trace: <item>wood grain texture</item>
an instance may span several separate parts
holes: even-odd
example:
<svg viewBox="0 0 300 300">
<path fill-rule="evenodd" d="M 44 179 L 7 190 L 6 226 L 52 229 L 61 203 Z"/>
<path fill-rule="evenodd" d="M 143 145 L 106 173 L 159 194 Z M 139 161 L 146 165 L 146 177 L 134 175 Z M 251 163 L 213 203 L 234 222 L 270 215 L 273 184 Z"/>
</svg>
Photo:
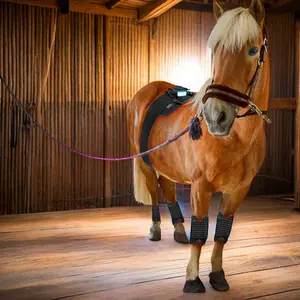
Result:
<svg viewBox="0 0 300 300">
<path fill-rule="evenodd" d="M 295 189 L 294 187 L 295 193 L 295 204 L 296 208 L 300 209 L 300 103 L 300 48 L 300 22 L 298 21 L 297 20 L 296 27 L 296 104 L 295 127 L 295 154 L 294 152 L 295 160 Z"/>
<path fill-rule="evenodd" d="M 177 4 L 183 0 L 156 0 L 139 9 L 138 21 L 141 22 L 147 21 L 147 20 L 158 17 Z"/>
<path fill-rule="evenodd" d="M 122 1 L 126 1 L 124 0 L 112 0 L 108 1 L 105 5 L 108 9 L 111 9 L 116 7 L 122 3 Z"/>
<path fill-rule="evenodd" d="M 294 183 L 293 152 L 293 144 L 294 136 L 293 132 L 295 111 L 286 109 L 275 109 L 269 111 L 269 116 L 272 121 L 272 125 L 266 125 L 267 153 L 265 161 L 258 175 L 254 180 L 251 189 L 251 194 L 268 194 L 292 192 Z M 269 46 L 269 51 L 271 62 L 270 98 L 295 98 L 295 92 L 294 66 L 295 62 L 295 22 L 294 15 L 289 13 L 283 14 L 267 14 L 266 24 Z M 287 43 L 291 46 L 286 47 Z"/>
<path fill-rule="evenodd" d="M 285 109 L 296 110 L 296 98 L 272 98 L 274 99 L 270 99 L 269 104 L 269 109 Z"/>
<path fill-rule="evenodd" d="M 106 299 L 198 299 L 199 295 L 191 295 L 183 294 L 182 290 L 185 279 L 185 270 L 189 255 L 189 246 L 177 244 L 173 239 L 173 230 L 167 208 L 164 204 L 160 205 L 162 217 L 162 241 L 155 243 L 148 241 L 147 235 L 151 221 L 151 207 L 125 207 L 77 211 L 5 216 L 0 216 L 0 297 L 4 299 Z M 298 299 L 300 295 L 300 257 L 299 213 L 292 210 L 293 203 L 263 198 L 248 198 L 242 206 L 236 216 L 231 236 L 224 250 L 224 266 L 231 288 L 229 292 L 221 293 L 213 291 L 208 282 L 208 278 L 216 217 L 218 212 L 219 199 L 216 195 L 211 201 L 209 235 L 208 241 L 203 249 L 200 264 L 200 276 L 207 289 L 207 293 L 202 295 L 200 299 L 254 299 L 258 297 L 265 299 Z M 190 225 L 190 210 L 188 202 L 182 197 L 180 202 L 186 222 L 185 227 L 188 232 Z"/>
<path fill-rule="evenodd" d="M 81 1 L 83 0 L 70 0 L 69 5 L 69 10 L 73 12 L 87 13 L 114 16 L 124 17 L 131 18 L 137 18 L 137 10 L 130 8 L 116 8 L 112 10 L 108 8 L 102 3 L 98 1 L 87 0 Z M 7 2 L 20 4 L 24 4 L 43 7 L 50 8 L 60 8 L 59 1 L 60 0 L 4 0 L 4 2 Z"/>
<path fill-rule="evenodd" d="M 57 17 L 57 10 L 31 6 L 0 3 L 1 29 L 0 43 L 4 53 L 0 59 L 0 72 L 20 100 L 48 131 L 60 140 L 79 150 L 96 155 L 103 155 L 104 82 L 103 51 L 103 16 L 71 13 Z M 10 122 L 12 99 L 1 86 L 1 128 L 2 158 L 0 162 L 0 182 L 1 214 L 34 212 L 91 207 L 103 207 L 103 201 L 103 163 L 91 161 L 72 154 L 55 144 L 35 127 L 28 129 L 23 128 L 24 123 L 29 128 L 32 124 L 24 114 L 18 111 L 18 142 L 16 148 L 10 149 Z"/>
</svg>

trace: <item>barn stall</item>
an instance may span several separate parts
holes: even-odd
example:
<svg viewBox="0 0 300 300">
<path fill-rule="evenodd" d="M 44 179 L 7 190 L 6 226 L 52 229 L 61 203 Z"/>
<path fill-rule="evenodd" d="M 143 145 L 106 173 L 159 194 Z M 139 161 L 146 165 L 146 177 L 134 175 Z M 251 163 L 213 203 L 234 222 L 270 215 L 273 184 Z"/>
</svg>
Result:
<svg viewBox="0 0 300 300">
<path fill-rule="evenodd" d="M 176 243 L 173 239 L 173 228 L 162 194 L 160 200 L 163 240 L 155 244 L 146 239 L 151 222 L 151 207 L 138 205 L 133 196 L 132 161 L 110 162 L 95 161 L 72 153 L 49 139 L 16 104 L 6 88 L 0 85 L 1 110 L 0 137 L 0 218 L 1 269 L 0 294 L 3 299 L 152 299 L 195 298 L 182 292 L 189 255 L 189 246 Z M 9 0 L 0 3 L 0 75 L 35 120 L 60 141 L 77 150 L 91 155 L 105 157 L 126 157 L 132 154 L 126 127 L 126 106 L 137 91 L 150 82 L 157 80 L 165 80 L 197 92 L 212 73 L 212 54 L 206 44 L 215 22 L 211 1 L 141 1 L 121 0 L 101 1 Z M 208 278 L 219 199 L 218 193 L 212 198 L 207 244 L 203 247 L 200 265 L 200 276 L 207 289 L 207 293 L 199 296 L 205 299 L 298 299 L 300 295 L 299 258 L 299 212 L 300 207 L 299 164 L 299 58 L 300 27 L 298 21 L 299 1 L 265 1 L 267 29 L 271 62 L 271 80 L 268 116 L 272 119 L 272 124 L 266 125 L 267 153 L 264 163 L 254 180 L 247 198 L 237 214 L 229 242 L 224 249 L 224 268 L 232 289 L 225 293 L 218 293 L 209 287 Z M 189 201 L 190 185 L 177 184 L 177 196 L 185 218 L 185 229 L 189 233 L 191 214 Z M 251 1 L 226 1 L 225 8 L 248 7 Z"/>
</svg>

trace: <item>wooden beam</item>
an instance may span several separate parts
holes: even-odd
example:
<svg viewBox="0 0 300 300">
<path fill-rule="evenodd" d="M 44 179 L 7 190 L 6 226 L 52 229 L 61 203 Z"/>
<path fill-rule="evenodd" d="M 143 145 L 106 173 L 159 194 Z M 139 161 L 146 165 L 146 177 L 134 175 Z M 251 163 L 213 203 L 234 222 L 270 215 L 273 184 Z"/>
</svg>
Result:
<svg viewBox="0 0 300 300">
<path fill-rule="evenodd" d="M 113 59 L 112 55 L 111 42 L 111 32 L 112 32 L 110 19 L 108 17 L 104 17 L 104 46 L 105 44 L 104 53 L 104 125 L 104 157 L 112 157 L 112 131 L 111 120 L 112 116 L 111 103 L 111 83 L 112 63 Z M 105 207 L 110 207 L 111 205 L 112 192 L 111 187 L 111 162 L 105 160 L 104 165 L 104 201 Z"/>
<path fill-rule="evenodd" d="M 296 100 L 296 105 L 295 128 L 295 142 L 294 159 L 294 163 L 295 167 L 294 171 L 295 177 L 294 175 L 295 181 L 294 189 L 295 199 L 295 205 L 296 209 L 300 209 L 300 22 L 298 21 L 297 20 L 296 27 Z"/>
<path fill-rule="evenodd" d="M 114 8 L 122 2 L 125 0 L 111 0 L 104 5 L 109 9 L 110 9 Z"/>
<path fill-rule="evenodd" d="M 179 3 L 175 6 L 173 7 L 176 9 L 189 10 L 203 12 L 213 12 L 213 7 L 212 3 L 206 3 L 195 1 L 186 0 Z M 222 4 L 222 8 L 223 6 L 225 10 L 230 10 L 238 7 L 242 6 L 234 3 L 223 3 L 221 0 Z M 274 4 L 273 6 L 269 3 L 264 3 L 264 6 L 267 12 L 270 12 L 271 9 L 275 10 L 274 6 L 275 8 Z M 290 1 L 292 0 L 287 0 Z"/>
<path fill-rule="evenodd" d="M 104 5 L 92 0 L 69 0 L 69 7 L 70 11 L 75 12 L 85 13 L 98 14 L 112 16 L 124 17 L 133 18 L 137 18 L 137 9 L 129 9 L 119 8 L 109 9 Z M 6 2 L 21 4 L 35 5 L 36 6 L 51 8 L 60 8 L 60 0 L 3 0 Z"/>
<path fill-rule="evenodd" d="M 63 14 L 68 14 L 69 12 L 69 2 L 71 1 L 67 0 L 60 0 L 60 12 Z"/>
<path fill-rule="evenodd" d="M 291 12 L 295 12 L 300 9 L 300 1 L 298 0 L 282 0 L 275 4 L 270 6 L 269 12 L 278 13 Z"/>
<path fill-rule="evenodd" d="M 274 99 L 270 99 L 268 108 L 271 109 L 288 109 L 295 110 L 296 108 L 296 98 L 272 98 Z"/>
<path fill-rule="evenodd" d="M 179 3 L 173 8 L 177 9 L 190 10 L 194 11 L 207 12 L 213 12 L 213 7 L 212 3 L 203 3 L 191 1 L 184 1 Z M 228 3 L 226 3 L 221 6 L 224 6 L 225 10 L 228 10 L 236 8 L 240 6 L 240 5 Z"/>
<path fill-rule="evenodd" d="M 143 7 L 139 9 L 139 17 L 138 22 L 143 22 L 153 18 L 155 18 L 159 16 L 177 4 L 183 0 L 157 0 L 155 1 L 150 3 Z"/>
</svg>

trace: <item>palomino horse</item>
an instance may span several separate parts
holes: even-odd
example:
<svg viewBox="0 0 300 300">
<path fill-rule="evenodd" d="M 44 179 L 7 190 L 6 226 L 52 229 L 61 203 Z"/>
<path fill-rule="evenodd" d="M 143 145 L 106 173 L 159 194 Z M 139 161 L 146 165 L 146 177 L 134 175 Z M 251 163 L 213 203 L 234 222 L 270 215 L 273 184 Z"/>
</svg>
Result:
<svg viewBox="0 0 300 300">
<path fill-rule="evenodd" d="M 222 266 L 222 254 L 224 245 L 228 240 L 235 212 L 247 194 L 252 181 L 263 163 L 266 151 L 263 119 L 251 112 L 249 106 L 245 107 L 245 102 L 263 111 L 267 110 L 269 91 L 270 68 L 264 24 L 265 14 L 264 8 L 260 0 L 253 0 L 249 8 L 238 8 L 225 12 L 219 3 L 214 0 L 214 11 L 217 21 L 208 42 L 214 56 L 213 77 L 193 98 L 170 115 L 158 117 L 152 127 L 147 146 L 152 148 L 173 137 L 184 129 L 195 115 L 201 114 L 202 137 L 195 141 L 186 134 L 167 147 L 149 155 L 151 167 L 140 158 L 134 161 L 134 184 L 136 201 L 153 206 L 153 223 L 148 237 L 152 240 L 159 240 L 161 235 L 157 188 L 161 187 L 170 209 L 175 230 L 175 239 L 180 242 L 185 242 L 186 238 L 181 212 L 175 198 L 175 183 L 191 184 L 191 208 L 192 212 L 190 241 L 191 247 L 190 259 L 186 271 L 185 292 L 205 292 L 205 288 L 199 277 L 199 261 L 201 249 L 207 239 L 209 202 L 213 192 L 222 192 L 222 201 L 216 223 L 215 242 L 211 259 L 212 271 L 209 276 L 211 285 L 217 290 L 224 291 L 229 289 Z M 174 85 L 166 82 L 152 82 L 141 89 L 129 103 L 127 113 L 127 123 L 131 144 L 137 154 L 140 150 L 140 138 L 143 121 L 151 103 Z"/>
</svg>

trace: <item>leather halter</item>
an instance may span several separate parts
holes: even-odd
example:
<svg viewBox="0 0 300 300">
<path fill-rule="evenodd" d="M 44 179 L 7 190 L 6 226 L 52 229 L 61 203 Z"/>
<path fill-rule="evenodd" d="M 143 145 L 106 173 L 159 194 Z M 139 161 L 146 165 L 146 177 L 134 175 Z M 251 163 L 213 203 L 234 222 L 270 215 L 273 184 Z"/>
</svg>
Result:
<svg viewBox="0 0 300 300">
<path fill-rule="evenodd" d="M 249 110 L 245 114 L 241 115 L 237 115 L 236 118 L 243 118 L 249 116 L 255 115 L 257 114 L 261 116 L 270 124 L 270 120 L 263 114 L 267 111 L 260 111 L 256 105 L 251 102 L 253 97 L 254 91 L 262 68 L 265 61 L 265 57 L 268 47 L 268 42 L 266 34 L 265 28 L 263 28 L 263 36 L 264 40 L 262 45 L 260 49 L 260 55 L 258 60 L 258 64 L 255 72 L 250 84 L 247 89 L 246 93 L 242 93 L 236 90 L 226 86 L 217 84 L 212 84 L 207 87 L 205 94 L 202 99 L 204 105 L 209 98 L 217 98 L 221 100 L 235 105 L 240 107 L 245 108 L 249 106 Z M 247 90 L 249 92 L 247 95 Z"/>
</svg>

